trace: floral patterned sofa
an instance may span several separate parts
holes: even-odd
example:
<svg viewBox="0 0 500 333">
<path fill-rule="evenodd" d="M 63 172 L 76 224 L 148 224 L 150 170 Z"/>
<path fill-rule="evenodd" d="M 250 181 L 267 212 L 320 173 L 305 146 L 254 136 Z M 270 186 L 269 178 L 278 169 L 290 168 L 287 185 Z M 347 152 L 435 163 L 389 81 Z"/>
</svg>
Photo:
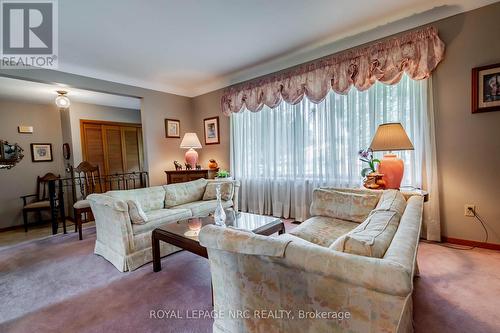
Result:
<svg viewBox="0 0 500 333">
<path fill-rule="evenodd" d="M 215 226 L 205 226 L 200 233 L 200 243 L 208 248 L 213 285 L 215 310 L 218 315 L 214 320 L 213 332 L 315 332 L 412 332 L 412 301 L 413 277 L 417 270 L 416 256 L 422 218 L 423 196 L 405 196 L 396 190 L 378 191 L 354 190 L 327 188 L 314 190 L 311 217 L 288 234 L 267 237 L 243 231 Z"/>
<path fill-rule="evenodd" d="M 154 229 L 162 225 L 193 217 L 205 216 L 214 211 L 216 206 L 215 182 L 222 182 L 221 192 L 223 206 L 227 208 L 232 207 L 236 210 L 238 209 L 238 196 L 239 182 L 231 180 L 210 180 L 201 179 L 189 182 L 131 190 L 109 191 L 104 194 L 92 194 L 87 197 L 89 201 L 95 219 L 97 237 L 94 252 L 108 260 L 120 271 L 133 270 L 147 263 L 152 261 L 151 234 Z M 179 248 L 161 241 L 160 252 L 163 257 L 179 250 Z"/>
</svg>

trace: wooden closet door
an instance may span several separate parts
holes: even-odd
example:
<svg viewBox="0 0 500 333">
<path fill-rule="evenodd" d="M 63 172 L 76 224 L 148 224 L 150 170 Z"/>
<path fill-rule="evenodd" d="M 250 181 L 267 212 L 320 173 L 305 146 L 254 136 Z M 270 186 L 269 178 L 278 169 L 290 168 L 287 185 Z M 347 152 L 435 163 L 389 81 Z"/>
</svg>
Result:
<svg viewBox="0 0 500 333">
<path fill-rule="evenodd" d="M 81 131 L 83 154 L 83 159 L 89 162 L 94 165 L 98 165 L 101 174 L 105 174 L 106 171 L 105 166 L 105 159 L 104 152 L 103 139 L 102 126 L 99 124 L 95 124 L 83 123 L 81 126 Z"/>
<path fill-rule="evenodd" d="M 106 174 L 109 175 L 117 173 L 121 173 L 125 172 L 124 162 L 123 155 L 124 151 L 122 145 L 122 132 L 120 126 L 114 126 L 102 125 L 103 138 L 104 154 L 104 161 Z"/>
<path fill-rule="evenodd" d="M 143 166 L 142 165 L 143 158 L 142 145 L 142 136 L 141 129 L 136 127 L 121 127 L 122 140 L 123 162 L 125 172 L 141 171 Z"/>
</svg>

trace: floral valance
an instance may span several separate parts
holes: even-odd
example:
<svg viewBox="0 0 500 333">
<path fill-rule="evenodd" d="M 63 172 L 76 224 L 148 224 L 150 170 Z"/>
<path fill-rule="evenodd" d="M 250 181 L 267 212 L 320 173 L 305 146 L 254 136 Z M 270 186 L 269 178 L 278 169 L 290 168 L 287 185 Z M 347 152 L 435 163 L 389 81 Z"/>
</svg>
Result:
<svg viewBox="0 0 500 333">
<path fill-rule="evenodd" d="M 443 58 L 445 46 L 434 27 L 428 27 L 421 30 L 413 31 L 397 37 L 335 54 L 274 74 L 252 80 L 226 88 L 221 99 L 222 112 L 226 115 L 239 112 L 245 107 L 252 112 L 260 111 L 264 105 L 273 108 L 279 104 L 282 99 L 291 104 L 298 104 L 306 95 L 313 103 L 320 103 L 332 88 L 338 94 L 347 94 L 352 85 L 361 91 L 369 89 L 377 80 L 388 85 L 398 83 L 404 72 L 416 81 L 427 78 Z"/>
</svg>

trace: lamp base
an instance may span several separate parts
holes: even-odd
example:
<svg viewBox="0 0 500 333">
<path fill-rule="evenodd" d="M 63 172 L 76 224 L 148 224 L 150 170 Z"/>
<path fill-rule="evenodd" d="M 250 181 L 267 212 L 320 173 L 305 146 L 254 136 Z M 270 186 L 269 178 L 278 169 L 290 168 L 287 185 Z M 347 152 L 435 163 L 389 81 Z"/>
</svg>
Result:
<svg viewBox="0 0 500 333">
<path fill-rule="evenodd" d="M 403 177 L 404 169 L 404 164 L 402 160 L 398 158 L 396 154 L 385 154 L 378 168 L 378 172 L 384 174 L 383 179 L 386 185 L 386 189 L 399 189 Z"/>
<path fill-rule="evenodd" d="M 198 153 L 192 148 L 191 148 L 186 152 L 185 156 L 185 160 L 187 164 L 190 164 L 193 169 L 195 168 L 198 161 Z"/>
</svg>

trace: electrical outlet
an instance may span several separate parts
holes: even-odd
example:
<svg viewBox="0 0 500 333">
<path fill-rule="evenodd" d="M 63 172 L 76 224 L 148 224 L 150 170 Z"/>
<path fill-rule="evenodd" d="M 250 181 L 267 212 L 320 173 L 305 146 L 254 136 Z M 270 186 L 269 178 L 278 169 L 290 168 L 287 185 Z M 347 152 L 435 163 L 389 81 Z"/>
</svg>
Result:
<svg viewBox="0 0 500 333">
<path fill-rule="evenodd" d="M 464 216 L 470 217 L 474 217 L 475 216 L 475 212 L 476 210 L 475 205 L 471 204 L 466 204 L 464 207 Z"/>
</svg>

